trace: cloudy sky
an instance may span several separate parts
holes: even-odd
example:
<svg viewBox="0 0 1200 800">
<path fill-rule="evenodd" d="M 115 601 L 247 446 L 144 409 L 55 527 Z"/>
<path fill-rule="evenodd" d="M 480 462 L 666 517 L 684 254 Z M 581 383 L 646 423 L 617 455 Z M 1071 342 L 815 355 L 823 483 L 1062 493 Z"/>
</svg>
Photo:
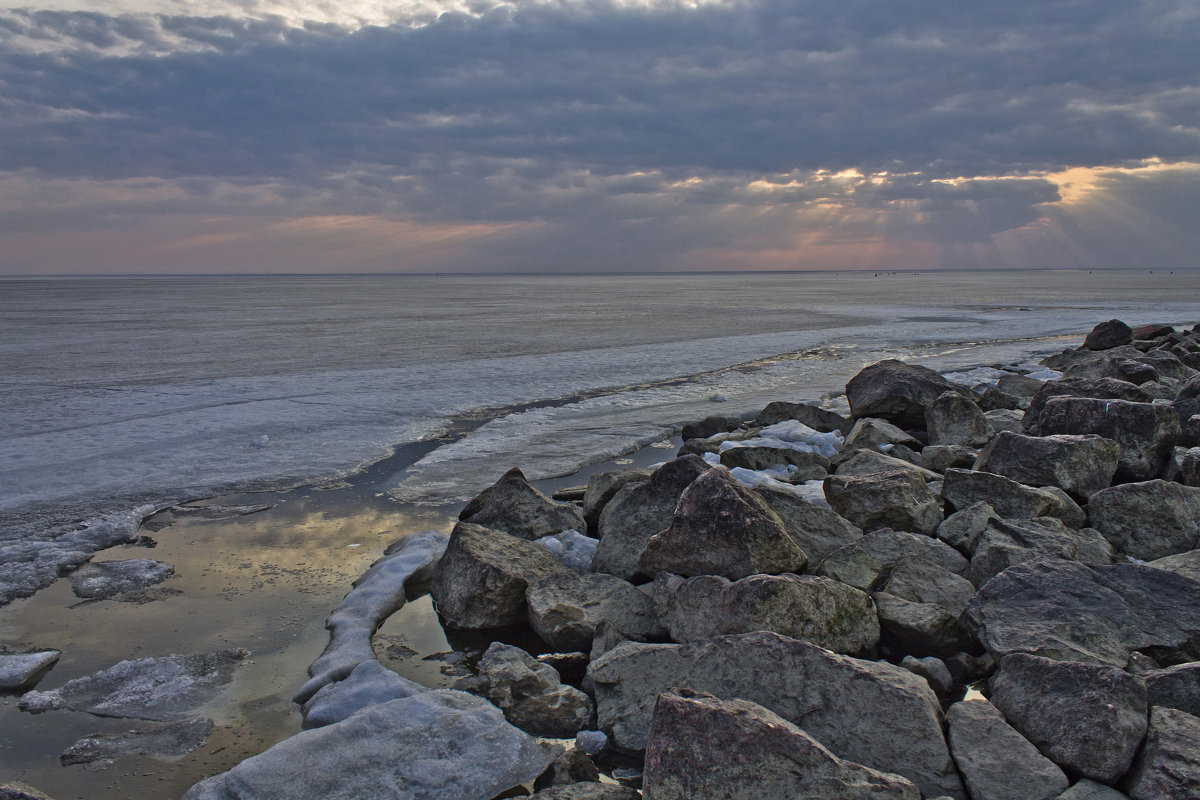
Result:
<svg viewBox="0 0 1200 800">
<path fill-rule="evenodd" d="M 0 0 L 0 274 L 123 272 L 359 272 L 1117 267 L 1200 267 L 1200 5 L 1191 0 L 1022 0 L 1001 3 L 859 0 L 534 0 L 42 0 Z"/>
</svg>

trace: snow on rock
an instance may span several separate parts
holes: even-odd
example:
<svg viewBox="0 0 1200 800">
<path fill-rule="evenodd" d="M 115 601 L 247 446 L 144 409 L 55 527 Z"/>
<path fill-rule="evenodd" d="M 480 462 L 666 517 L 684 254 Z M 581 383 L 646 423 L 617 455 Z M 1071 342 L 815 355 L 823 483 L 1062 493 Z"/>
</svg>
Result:
<svg viewBox="0 0 1200 800">
<path fill-rule="evenodd" d="M 570 569 L 579 572 L 589 572 L 599 540 L 585 535 L 576 530 L 569 530 L 555 535 L 540 538 L 536 541 L 548 548 L 555 557 Z"/>
<path fill-rule="evenodd" d="M 761 446 L 790 449 L 822 455 L 826 458 L 832 458 L 840 451 L 843 441 L 842 433 L 836 431 L 825 433 L 819 432 L 795 420 L 786 420 L 761 429 L 757 437 L 748 439 L 721 441 L 720 450 L 724 451 L 731 448 Z"/>
</svg>

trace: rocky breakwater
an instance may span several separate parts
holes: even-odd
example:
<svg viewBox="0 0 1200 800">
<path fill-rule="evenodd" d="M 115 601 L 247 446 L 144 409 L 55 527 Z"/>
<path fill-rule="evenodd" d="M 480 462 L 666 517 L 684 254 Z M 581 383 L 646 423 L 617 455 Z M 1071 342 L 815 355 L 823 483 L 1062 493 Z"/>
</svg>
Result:
<svg viewBox="0 0 1200 800">
<path fill-rule="evenodd" d="M 1098 325 L 1082 346 L 1033 365 L 984 368 L 947 376 L 894 360 L 866 367 L 845 387 L 849 416 L 803 403 L 774 402 L 752 420 L 713 418 L 685 426 L 682 452 L 656 468 L 598 474 L 567 503 L 543 496 L 515 469 L 469 504 L 448 539 L 427 533 L 382 561 L 342 605 L 359 610 L 350 626 L 336 610 L 329 623 L 336 636 L 300 696 L 311 729 L 193 789 L 188 798 L 309 797 L 491 798 L 521 785 L 542 800 L 629 798 L 949 798 L 977 800 L 1195 799 L 1200 788 L 1200 333 L 1163 326 L 1130 327 L 1116 321 Z M 369 631 L 404 598 L 403 583 L 432 570 L 431 594 L 445 626 L 479 632 L 527 625 L 552 651 L 538 656 L 497 640 L 456 690 L 431 690 L 391 674 L 370 656 Z M 606 751 L 641 760 L 642 768 L 602 778 L 592 758 Z"/>
</svg>

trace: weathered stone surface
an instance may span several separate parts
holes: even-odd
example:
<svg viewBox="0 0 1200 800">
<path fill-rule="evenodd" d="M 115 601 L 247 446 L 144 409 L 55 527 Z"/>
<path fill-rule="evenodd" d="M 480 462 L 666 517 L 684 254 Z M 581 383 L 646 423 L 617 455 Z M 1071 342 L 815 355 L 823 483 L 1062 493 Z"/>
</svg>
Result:
<svg viewBox="0 0 1200 800">
<path fill-rule="evenodd" d="M 43 692 L 31 691 L 22 696 L 19 702 L 21 710 L 36 713 L 59 709 L 83 711 L 99 716 L 165 721 L 179 720 L 214 697 L 233 677 L 234 670 L 250 653 L 243 649 L 228 649 L 199 655 L 179 655 L 124 661 L 92 675 L 71 680 L 58 689 Z"/>
<path fill-rule="evenodd" d="M 1040 487 L 1055 486 L 1078 498 L 1086 499 L 1096 492 L 1109 486 L 1117 469 L 1121 446 L 1115 442 L 1096 435 L 1053 435 L 1037 437 L 1002 431 L 980 453 L 972 468 L 976 470 L 998 474 L 1023 484 Z"/>
<path fill-rule="evenodd" d="M 806 452 L 792 448 L 758 445 L 743 447 L 733 447 L 720 451 L 720 460 L 722 465 L 730 469 L 739 467 L 752 470 L 764 470 L 779 465 L 788 465 L 796 467 L 796 473 L 790 480 L 800 482 L 822 478 L 828 473 L 829 460 L 820 454 Z"/>
<path fill-rule="evenodd" d="M 1040 416 L 1046 401 L 1056 397 L 1075 397 L 1120 400 L 1135 402 L 1149 402 L 1154 399 L 1147 391 L 1130 383 L 1112 378 L 1081 378 L 1077 377 L 1045 382 L 1032 398 L 1024 415 L 1023 426 L 1026 432 L 1036 435 L 1040 433 Z"/>
<path fill-rule="evenodd" d="M 1163 404 L 1067 397 L 1061 397 L 1048 400 L 1038 420 L 1041 434 L 1097 434 L 1117 442 L 1121 447 L 1116 475 L 1117 479 L 1123 481 L 1149 480 L 1159 475 L 1181 433 L 1178 417 L 1171 407 Z"/>
<path fill-rule="evenodd" d="M 90 599 L 102 599 L 126 592 L 141 589 L 161 583 L 173 575 L 175 570 L 173 565 L 151 559 L 132 559 L 120 561 L 91 562 L 80 567 L 69 576 L 73 593 L 78 597 Z"/>
<path fill-rule="evenodd" d="M 93 764 L 133 755 L 146 755 L 158 758 L 171 759 L 181 757 L 201 746 L 213 728 L 212 719 L 189 719 L 165 724 L 145 730 L 133 730 L 121 733 L 99 733 L 84 737 L 76 741 L 60 754 L 60 762 L 64 765 Z"/>
<path fill-rule="evenodd" d="M 970 700 L 954 704 L 947 712 L 951 752 L 973 800 L 1053 800 L 1070 785 L 1062 770 L 1039 752 L 1031 743 L 1009 725 L 997 709 L 986 700 Z"/>
<path fill-rule="evenodd" d="M 597 474 L 590 477 L 584 497 L 583 511 L 588 533 L 593 536 L 597 536 L 599 519 L 604 508 L 620 490 L 629 484 L 647 481 L 654 470 L 648 468 L 630 468 Z"/>
<path fill-rule="evenodd" d="M 1139 386 L 1150 382 L 1159 380 L 1160 376 L 1155 367 L 1142 361 L 1130 359 L 1118 359 L 1110 362 L 1105 372 L 1105 376 L 1129 382 Z"/>
<path fill-rule="evenodd" d="M 7 691 L 23 689 L 32 685 L 53 666 L 61 655 L 61 650 L 45 650 L 36 652 L 0 655 L 0 690 Z"/>
<path fill-rule="evenodd" d="M 976 590 L 972 582 L 931 561 L 914 558 L 902 558 L 893 564 L 873 582 L 870 588 L 874 591 L 885 592 L 918 603 L 931 603 L 941 606 L 956 617 L 960 615 Z"/>
<path fill-rule="evenodd" d="M 919 658 L 907 654 L 900 662 L 900 666 L 925 679 L 941 702 L 945 702 L 955 690 L 956 686 L 955 680 L 949 669 L 941 659 L 931 656 Z"/>
<path fill-rule="evenodd" d="M 996 388 L 1007 394 L 1024 398 L 1031 398 L 1043 386 L 1043 381 L 1018 374 L 1006 373 L 998 378 Z"/>
<path fill-rule="evenodd" d="M 598 782 L 600 777 L 599 770 L 587 753 L 577 747 L 568 747 L 557 756 L 550 766 L 535 782 L 535 789 L 570 785 L 582 782 Z"/>
<path fill-rule="evenodd" d="M 613 574 L 628 580 L 638 574 L 638 559 L 650 538 L 671 525 L 675 509 L 684 490 L 697 478 L 711 468 L 699 456 L 689 455 L 672 460 L 655 471 L 646 482 L 625 485 L 605 507 L 599 518 L 598 529 L 600 540 L 593 563 L 593 570 Z"/>
<path fill-rule="evenodd" d="M 934 471 L 872 449 L 862 449 L 853 452 L 851 456 L 840 463 L 836 469 L 836 474 L 844 476 L 861 476 L 897 470 L 906 470 L 918 473 L 926 482 L 940 479 L 941 475 Z"/>
<path fill-rule="evenodd" d="M 1156 707 L 1150 709 L 1148 730 L 1145 743 L 1125 784 L 1133 800 L 1192 800 L 1200 796 L 1200 718 L 1176 709 Z"/>
<path fill-rule="evenodd" d="M 985 411 L 985 417 L 997 432 L 1005 431 L 1020 432 L 1024 430 L 1025 414 L 1018 410 L 1010 409 L 996 409 Z"/>
<path fill-rule="evenodd" d="M 1147 562 L 1147 566 L 1174 572 L 1195 581 L 1200 582 L 1200 549 L 1196 549 Z"/>
<path fill-rule="evenodd" d="M 909 559 L 927 562 L 952 573 L 961 573 L 967 569 L 969 561 L 954 549 L 935 539 L 906 532 L 882 529 L 866 534 L 854 543 L 830 554 L 818 566 L 817 573 L 864 590 L 869 590 L 888 572 L 901 562 Z"/>
<path fill-rule="evenodd" d="M 455 526 L 445 553 L 438 563 L 430 589 L 430 593 L 443 620 L 451 627 L 470 630 L 492 628 L 524 621 L 527 617 L 525 594 L 529 583 L 540 578 L 569 571 L 549 550 L 539 544 L 475 525 L 461 522 Z"/>
<path fill-rule="evenodd" d="M 617 747 L 635 751 L 645 749 L 655 697 L 668 688 L 684 688 L 713 693 L 723 699 L 743 699 L 765 707 L 796 724 L 838 756 L 879 770 L 888 769 L 913 781 L 926 794 L 965 797 L 942 734 L 942 714 L 935 695 L 924 680 L 899 667 L 834 654 L 812 644 L 766 632 L 721 637 L 688 645 L 620 644 L 590 665 L 589 674 L 596 686 L 599 722 Z"/>
<path fill-rule="evenodd" d="M 683 425 L 680 433 L 682 441 L 699 438 L 703 439 L 717 434 L 726 432 L 737 425 L 724 416 L 713 415 L 706 417 L 700 421 Z"/>
<path fill-rule="evenodd" d="M 979 453 L 978 449 L 955 445 L 950 446 L 928 446 L 922 449 L 920 455 L 920 466 L 937 473 L 944 473 L 946 469 L 954 467 L 971 469 Z"/>
<path fill-rule="evenodd" d="M 1084 778 L 1079 781 L 1059 796 L 1056 800 L 1130 800 L 1126 795 L 1106 785 Z"/>
<path fill-rule="evenodd" d="M 560 676 L 554 668 L 537 660 L 519 648 L 494 641 L 485 652 L 479 663 L 479 675 L 458 681 L 456 688 L 469 690 L 485 697 L 503 711 L 505 718 L 513 725 L 533 735 L 561 738 L 573 738 L 578 731 L 589 728 L 593 711 L 591 699 L 577 688 L 562 684 Z"/>
<path fill-rule="evenodd" d="M 597 782 L 582 782 L 574 784 L 550 788 L 539 791 L 532 795 L 531 800 L 638 800 L 642 797 L 637 790 L 617 785 Z"/>
<path fill-rule="evenodd" d="M 1082 509 L 1061 490 L 1054 488 L 1033 488 L 993 473 L 971 470 L 947 469 L 941 492 L 942 497 L 957 510 L 961 510 L 981 501 L 989 504 L 999 516 L 1005 519 L 1027 519 L 1045 516 L 1057 517 L 1070 527 L 1082 527 L 1087 518 Z"/>
<path fill-rule="evenodd" d="M 988 387 L 978 396 L 977 403 L 979 408 L 984 412 L 998 410 L 1017 410 L 1026 406 L 1028 402 L 1026 398 L 1006 393 L 994 387 Z"/>
<path fill-rule="evenodd" d="M 366 707 L 409 696 L 428 690 L 425 686 L 403 677 L 385 667 L 377 659 L 370 659 L 359 664 L 345 679 L 325 685 L 302 705 L 303 729 L 314 728 L 339 722 Z"/>
<path fill-rule="evenodd" d="M 1054 557 L 1094 564 L 1112 564 L 1114 555 L 1112 546 L 1101 534 L 1090 528 L 1072 530 L 1055 517 L 1041 517 L 1027 520 L 990 520 L 973 542 L 971 564 L 964 575 L 976 586 L 982 586 L 993 577 L 1011 566 L 1040 557 Z"/>
<path fill-rule="evenodd" d="M 961 624 L 958 617 L 938 604 L 915 602 L 883 592 L 876 592 L 872 594 L 879 617 L 882 643 L 897 652 L 945 658 L 973 646 L 973 638 Z"/>
<path fill-rule="evenodd" d="M 1083 347 L 1090 350 L 1105 350 L 1129 343 L 1133 337 L 1131 327 L 1119 320 L 1113 319 L 1095 326 L 1086 337 Z"/>
<path fill-rule="evenodd" d="M 883 452 L 901 446 L 918 451 L 922 445 L 915 437 L 886 420 L 868 417 L 856 421 L 850 432 L 843 441 L 842 457 L 834 460 L 840 461 L 853 452 L 862 449 L 870 449 Z"/>
<path fill-rule="evenodd" d="M 603 620 L 611 623 L 624 637 L 639 640 L 664 636 L 666 632 L 657 616 L 653 600 L 635 586 L 613 575 L 601 573 L 579 575 L 559 573 L 533 581 L 526 592 L 530 623 L 539 636 L 554 648 L 564 651 L 584 651 L 589 650 L 597 627 Z"/>
<path fill-rule="evenodd" d="M 808 404 L 775 401 L 770 403 L 759 413 L 754 421 L 755 426 L 765 427 L 787 420 L 795 420 L 820 432 L 829 432 L 836 431 L 847 434 L 853 425 L 853 421 L 834 412 Z"/>
<path fill-rule="evenodd" d="M 461 521 L 504 532 L 521 539 L 532 540 L 566 530 L 586 531 L 582 510 L 574 504 L 554 502 L 532 487 L 519 469 L 513 468 L 503 475 L 498 481 L 467 504 L 459 515 Z"/>
<path fill-rule="evenodd" d="M 998 673 L 991 679 L 992 702 L 1010 723 L 1055 763 L 1066 769 L 1099 781 L 1112 782 L 1127 772 L 1146 731 L 1147 697 L 1145 684 L 1141 679 L 1118 668 L 1100 665 L 1058 661 L 1017 652 L 1001 659 Z"/>
<path fill-rule="evenodd" d="M 1185 485 L 1191 487 L 1200 487 L 1200 447 L 1193 447 L 1188 449 L 1180 462 L 1180 471 L 1179 480 Z"/>
<path fill-rule="evenodd" d="M 743 700 L 722 700 L 705 693 L 672 688 L 657 697 L 647 744 L 642 796 L 648 800 L 787 800 L 802 797 L 835 797 L 841 800 L 920 800 L 920 791 L 908 780 L 840 759 L 799 727 L 762 706 Z"/>
<path fill-rule="evenodd" d="M 1092 565 L 1054 559 L 1042 559 L 1013 566 L 985 585 L 969 603 L 963 619 L 997 660 L 1006 654 L 1024 652 L 1057 659 L 1125 667 L 1132 652 L 1142 650 L 1166 665 L 1200 659 L 1200 584 L 1171 572 L 1134 564 Z"/>
<path fill-rule="evenodd" d="M 1200 548 L 1200 488 L 1182 486 L 1176 483 L 1159 480 L 1119 485 L 1103 490 L 1092 497 L 1088 505 L 1089 522 L 1120 551 L 1135 558 L 1148 561 Z"/>
<path fill-rule="evenodd" d="M 986 528 L 989 521 L 1001 519 L 990 505 L 982 500 L 947 516 L 936 532 L 938 539 L 953 547 L 959 552 L 969 557 L 974 550 L 978 538 Z"/>
<path fill-rule="evenodd" d="M 489 800 L 507 789 L 533 780 L 553 761 L 552 751 L 505 721 L 500 711 L 486 700 L 453 690 L 434 690 L 366 709 L 339 723 L 299 733 L 225 772 L 196 784 L 185 795 L 186 800 L 356 800 L 363 798 L 403 797 L 407 800 Z"/>
<path fill-rule="evenodd" d="M 929 444 L 937 446 L 958 445 L 972 447 L 982 447 L 995 435 L 995 431 L 977 404 L 970 398 L 956 390 L 943 393 L 925 408 L 924 414 L 926 427 L 929 435 Z"/>
<path fill-rule="evenodd" d="M 1134 340 L 1144 340 L 1157 339 L 1168 335 L 1175 332 L 1174 328 L 1170 325 L 1156 324 L 1147 324 L 1132 329 L 1131 335 Z"/>
<path fill-rule="evenodd" d="M 802 499 L 789 491 L 767 487 L 757 487 L 756 491 L 780 520 L 786 532 L 808 556 L 810 564 L 817 563 L 834 550 L 857 541 L 862 535 L 862 530 L 831 510 Z"/>
<path fill-rule="evenodd" d="M 834 511 L 865 531 L 883 528 L 891 528 L 932 534 L 943 519 L 940 500 L 929 492 L 923 476 L 903 469 L 863 476 L 851 476 L 835 475 L 825 478 L 823 485 L 826 497 Z"/>
<path fill-rule="evenodd" d="M 946 391 L 965 392 L 963 388 L 948 381 L 935 371 L 922 366 L 912 365 L 894 359 L 877 363 L 861 370 L 846 384 L 846 396 L 854 419 L 866 417 L 878 417 L 908 428 L 921 429 L 925 424 L 925 408 Z"/>
<path fill-rule="evenodd" d="M 23 782 L 17 781 L 0 784 L 0 800 L 53 800 L 50 797 L 34 787 L 28 785 Z"/>
<path fill-rule="evenodd" d="M 647 576 L 665 572 L 686 576 L 711 574 L 736 579 L 760 573 L 802 572 L 808 557 L 783 528 L 782 524 L 758 494 L 744 487 L 722 467 L 710 470 L 693 481 L 682 493 L 669 528 L 650 538 L 638 561 L 638 570 Z"/>
<path fill-rule="evenodd" d="M 1163 706 L 1180 710 L 1196 716 L 1200 716 L 1200 662 L 1189 662 L 1164 669 L 1148 671 L 1142 674 L 1147 686 L 1149 705 L 1154 706 Z"/>
<path fill-rule="evenodd" d="M 834 652 L 856 655 L 870 651 L 879 641 L 879 625 L 874 605 L 867 593 L 827 578 L 790 575 L 755 575 L 735 581 L 715 576 L 700 576 L 684 580 L 677 576 L 661 574 L 651 591 L 658 599 L 658 609 L 673 641 L 682 643 L 713 638 L 717 636 L 764 630 L 811 642 Z"/>
</svg>

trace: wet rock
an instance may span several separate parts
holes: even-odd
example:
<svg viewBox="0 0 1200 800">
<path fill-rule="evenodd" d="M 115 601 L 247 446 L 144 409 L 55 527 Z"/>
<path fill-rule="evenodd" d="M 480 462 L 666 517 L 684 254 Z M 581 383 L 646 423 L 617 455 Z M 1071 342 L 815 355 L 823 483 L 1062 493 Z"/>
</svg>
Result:
<svg viewBox="0 0 1200 800">
<path fill-rule="evenodd" d="M 971 399 L 958 391 L 942 393 L 925 408 L 924 417 L 930 445 L 941 446 L 956 445 L 972 447 L 982 447 L 995 435 L 995 431 L 977 404 Z"/>
<path fill-rule="evenodd" d="M 1180 553 L 1200 547 L 1200 488 L 1182 486 L 1176 483 L 1158 480 L 1113 486 L 1094 495 L 1088 505 L 1089 522 L 1120 551 L 1135 558 L 1148 561 Z"/>
<path fill-rule="evenodd" d="M 673 688 L 657 696 L 647 743 L 643 795 L 648 800 L 716 800 L 745 795 L 751 786 L 755 797 L 764 800 L 791 800 L 798 797 L 835 797 L 845 800 L 920 800 L 920 790 L 901 776 L 881 772 L 839 758 L 801 728 L 760 705 L 743 700 L 722 700 L 709 694 Z"/>
<path fill-rule="evenodd" d="M 540 538 L 536 541 L 545 547 L 565 566 L 575 572 L 589 572 L 598 544 L 598 540 L 584 535 L 574 530 Z"/>
<path fill-rule="evenodd" d="M 1130 383 L 1112 378 L 1064 378 L 1056 381 L 1048 381 L 1034 394 L 1024 415 L 1023 426 L 1026 432 L 1036 435 L 1040 433 L 1040 416 L 1046 402 L 1055 397 L 1075 397 L 1150 403 L 1154 399 L 1147 391 Z"/>
<path fill-rule="evenodd" d="M 519 648 L 494 641 L 485 652 L 479 663 L 479 672 L 477 676 L 459 681 L 456 688 L 469 690 L 485 697 L 503 711 L 506 719 L 513 725 L 534 735 L 558 738 L 574 737 L 578 731 L 589 728 L 593 711 L 591 699 L 577 688 L 562 684 L 559 674 L 553 667 L 540 662 Z"/>
<path fill-rule="evenodd" d="M 941 501 L 929 492 L 923 477 L 905 469 L 863 476 L 849 476 L 835 475 L 825 478 L 823 485 L 826 497 L 834 511 L 865 531 L 883 528 L 890 528 L 932 534 L 942 520 Z"/>
<path fill-rule="evenodd" d="M 1117 442 L 1094 435 L 1053 435 L 1035 437 L 1002 431 L 980 453 L 972 469 L 997 474 L 1026 485 L 1041 487 L 1048 486 L 1058 487 L 1077 498 L 1084 499 L 1109 486 L 1116 471 L 1121 450 Z"/>
<path fill-rule="evenodd" d="M 1106 350 L 1126 344 L 1132 341 L 1133 337 L 1131 327 L 1119 320 L 1113 319 L 1095 326 L 1086 337 L 1083 347 L 1089 350 Z"/>
<path fill-rule="evenodd" d="M 686 688 L 759 704 L 799 726 L 838 756 L 880 770 L 886 769 L 910 779 L 927 794 L 965 797 L 942 735 L 942 714 L 934 693 L 924 680 L 899 667 L 834 654 L 812 644 L 766 632 L 721 637 L 688 645 L 622 643 L 591 664 L 588 671 L 596 686 L 599 722 L 618 748 L 635 751 L 645 749 L 655 698 L 668 688 Z"/>
<path fill-rule="evenodd" d="M 857 541 L 862 535 L 862 530 L 829 509 L 804 500 L 789 491 L 767 487 L 757 487 L 756 491 L 780 520 L 786 532 L 808 556 L 810 563 L 817 563 L 834 550 Z"/>
<path fill-rule="evenodd" d="M 1148 701 L 1151 706 L 1162 706 L 1177 709 L 1200 717 L 1200 662 L 1190 662 L 1163 669 L 1147 671 L 1142 676 L 1147 685 Z"/>
<path fill-rule="evenodd" d="M 658 608 L 672 640 L 682 643 L 713 638 L 717 636 L 764 630 L 811 642 L 834 652 L 860 654 L 872 650 L 879 640 L 879 625 L 873 602 L 866 593 L 830 579 L 813 576 L 779 575 L 755 575 L 733 582 L 718 576 L 702 576 L 686 579 L 664 574 L 657 578 L 653 592 L 659 599 Z"/>
<path fill-rule="evenodd" d="M 887 529 L 881 529 L 866 534 L 854 543 L 832 553 L 820 563 L 816 573 L 864 590 L 870 589 L 904 560 L 923 561 L 952 573 L 960 573 L 968 567 L 968 561 L 951 547 L 931 537 Z"/>
<path fill-rule="evenodd" d="M 1117 668 L 1102 665 L 1058 661 L 1022 653 L 1004 656 L 991 683 L 991 701 L 1011 724 L 1053 761 L 1063 768 L 1098 781 L 1113 782 L 1127 771 L 1146 732 L 1147 696 L 1144 681 Z"/>
<path fill-rule="evenodd" d="M 1077 782 L 1069 789 L 1060 795 L 1057 800 L 1130 800 L 1127 796 L 1108 786 L 1084 778 Z"/>
<path fill-rule="evenodd" d="M 945 658 L 973 646 L 973 639 L 954 614 L 938 604 L 915 602 L 883 592 L 875 592 L 871 595 L 876 605 L 881 631 L 881 642 L 892 651 L 927 656 Z"/>
<path fill-rule="evenodd" d="M 850 432 L 843 441 L 842 453 L 847 456 L 857 450 L 868 449 L 886 452 L 896 447 L 906 447 L 915 451 L 921 449 L 922 443 L 910 434 L 888 421 L 869 417 L 856 421 Z M 839 462 L 845 458 L 838 458 Z"/>
<path fill-rule="evenodd" d="M 593 571 L 609 573 L 628 580 L 638 574 L 638 559 L 651 537 L 671 525 L 675 509 L 684 490 L 695 480 L 711 468 L 698 456 L 689 455 L 672 460 L 655 471 L 645 483 L 626 485 L 617 493 L 601 513 L 598 526 L 600 541 L 593 564 Z"/>
<path fill-rule="evenodd" d="M 764 427 L 788 420 L 795 420 L 819 432 L 827 432 L 838 431 L 844 435 L 853 427 L 853 421 L 834 412 L 808 404 L 793 403 L 782 401 L 770 402 L 759 414 L 754 421 L 755 426 Z"/>
<path fill-rule="evenodd" d="M 906 470 L 918 473 L 926 482 L 941 479 L 941 474 L 901 459 L 893 457 L 881 452 L 869 449 L 862 449 L 854 452 L 851 456 L 840 463 L 836 470 L 836 474 L 844 476 L 861 476 L 897 470 Z"/>
<path fill-rule="evenodd" d="M 976 586 L 982 586 L 993 577 L 1011 566 L 1041 557 L 1053 557 L 1094 564 L 1111 564 L 1114 557 L 1112 546 L 1098 531 L 1088 528 L 1073 531 L 1056 518 L 1042 517 L 1026 520 L 989 520 L 974 541 L 970 566 L 964 575 Z"/>
<path fill-rule="evenodd" d="M 59 757 L 62 765 L 93 764 L 133 755 L 144 755 L 164 759 L 180 758 L 201 746 L 213 729 L 213 721 L 208 719 L 190 719 L 161 725 L 145 730 L 133 730 L 121 733 L 98 733 L 79 739 L 68 747 Z"/>
<path fill-rule="evenodd" d="M 1047 401 L 1039 419 L 1040 434 L 1096 434 L 1117 442 L 1121 447 L 1115 479 L 1121 481 L 1141 481 L 1157 477 L 1170 456 L 1181 431 L 1178 417 L 1170 406 L 1159 404 L 1085 398 L 1059 397 Z"/>
<path fill-rule="evenodd" d="M 937 538 L 962 553 L 968 556 L 974 551 L 978 538 L 984 531 L 990 521 L 1001 519 L 987 502 L 979 501 L 947 516 L 937 531 Z"/>
<path fill-rule="evenodd" d="M 554 648 L 565 651 L 585 651 L 590 649 L 598 625 L 605 620 L 615 627 L 624 637 L 639 640 L 662 637 L 666 632 L 656 613 L 653 600 L 637 587 L 615 576 L 604 573 L 580 574 L 560 574 L 543 577 L 530 583 L 526 591 L 529 621 L 540 637 Z"/>
<path fill-rule="evenodd" d="M 794 466 L 797 470 L 790 480 L 800 482 L 822 478 L 828 473 L 829 460 L 822 455 L 789 448 L 758 445 L 759 446 L 733 447 L 720 451 L 720 460 L 722 465 L 730 469 L 741 468 L 758 471 L 781 465 Z"/>
<path fill-rule="evenodd" d="M 121 593 L 142 589 L 165 581 L 174 574 L 174 565 L 150 559 L 132 559 L 123 561 L 97 562 L 87 563 L 76 570 L 69 576 L 72 590 L 76 596 L 89 599 L 104 599 Z"/>
<path fill-rule="evenodd" d="M 957 510 L 965 509 L 979 502 L 985 502 L 993 508 L 996 514 L 1005 519 L 1029 519 L 1037 517 L 1050 516 L 1059 518 L 1070 527 L 1082 527 L 1087 518 L 1083 510 L 1060 489 L 1030 487 L 996 474 L 973 470 L 947 469 L 941 492 L 942 497 Z"/>
<path fill-rule="evenodd" d="M 544 577 L 570 571 L 542 545 L 461 521 L 454 529 L 445 552 L 438 564 L 429 591 L 442 618 L 451 627 L 468 630 L 493 628 L 525 621 L 527 617 L 526 590 L 530 583 Z"/>
<path fill-rule="evenodd" d="M 532 796 L 530 800 L 637 800 L 643 796 L 636 790 L 618 785 L 596 782 L 581 782 L 572 785 L 548 788 L 537 792 Z"/>
<path fill-rule="evenodd" d="M 486 489 L 466 505 L 459 516 L 460 521 L 504 532 L 521 539 L 532 540 L 566 530 L 586 530 L 582 509 L 572 504 L 555 502 L 532 487 L 519 469 L 513 468 L 506 473 L 492 486 Z"/>
<path fill-rule="evenodd" d="M 605 507 L 619 491 L 627 485 L 647 481 L 654 470 L 650 468 L 631 468 L 602 473 L 591 477 L 584 495 L 583 510 L 588 532 L 594 535 L 598 533 L 599 518 Z"/>
<path fill-rule="evenodd" d="M 724 468 L 713 468 L 693 481 L 682 493 L 669 528 L 651 537 L 639 559 L 638 570 L 649 576 L 663 571 L 685 576 L 711 574 L 736 579 L 759 573 L 801 572 L 808 561 L 806 555 L 784 529 L 781 523 L 758 494 L 742 486 Z"/>
<path fill-rule="evenodd" d="M 551 750 L 506 722 L 498 709 L 486 700 L 458 691 L 434 690 L 370 707 L 338 723 L 297 734 L 225 772 L 196 784 L 185 795 L 186 800 L 237 800 L 250 797 L 260 800 L 354 800 L 371 797 L 404 797 L 413 800 L 488 800 L 512 787 L 534 780 L 554 759 Z"/>
<path fill-rule="evenodd" d="M 98 716 L 170 721 L 181 719 L 210 700 L 233 678 L 236 667 L 250 654 L 245 649 L 228 649 L 199 655 L 174 655 L 121 662 L 103 671 L 69 681 L 58 689 L 43 692 L 31 691 L 22 696 L 18 705 L 21 710 L 33 713 L 62 709 L 87 712 Z"/>
<path fill-rule="evenodd" d="M 1185 552 L 1147 562 L 1147 566 L 1174 572 L 1195 581 L 1200 582 L 1200 549 Z"/>
<path fill-rule="evenodd" d="M 1008 724 L 998 710 L 986 700 L 970 700 L 954 704 L 947 712 L 951 752 L 973 800 L 1053 800 L 1070 785 L 1062 770 L 1038 751 L 1032 744 Z"/>
<path fill-rule="evenodd" d="M 1200 584 L 1170 572 L 1133 564 L 1102 566 L 1052 559 L 1042 559 L 1013 566 L 985 585 L 970 602 L 963 617 L 990 653 L 998 659 L 1010 653 L 1031 653 L 1056 659 L 1125 667 L 1134 651 L 1143 651 L 1167 665 L 1200 659 Z"/>
<path fill-rule="evenodd" d="M 942 446 L 927 446 L 920 452 L 920 466 L 937 473 L 944 473 L 946 469 L 955 467 L 960 468 L 971 468 L 980 452 L 974 448 L 958 445 Z"/>
<path fill-rule="evenodd" d="M 0 655 L 0 691 L 20 690 L 33 685 L 55 664 L 61 655 L 61 650 L 46 650 L 28 653 Z"/>
<path fill-rule="evenodd" d="M 1136 800 L 1192 800 L 1200 795 L 1200 718 L 1175 709 L 1155 707 L 1150 709 L 1146 741 L 1125 784 L 1130 796 Z"/>
<path fill-rule="evenodd" d="M 427 687 L 401 676 L 384 666 L 378 660 L 373 659 L 360 663 L 345 679 L 324 686 L 302 705 L 302 727 L 306 729 L 319 727 L 342 721 L 363 708 L 427 691 Z"/>
<path fill-rule="evenodd" d="M 896 360 L 887 360 L 864 368 L 846 384 L 846 395 L 853 418 L 874 417 L 881 418 L 903 427 L 921 429 L 925 424 L 925 408 L 946 391 L 965 392 L 962 388 L 948 381 L 935 371 L 918 365 L 912 365 Z"/>
</svg>

